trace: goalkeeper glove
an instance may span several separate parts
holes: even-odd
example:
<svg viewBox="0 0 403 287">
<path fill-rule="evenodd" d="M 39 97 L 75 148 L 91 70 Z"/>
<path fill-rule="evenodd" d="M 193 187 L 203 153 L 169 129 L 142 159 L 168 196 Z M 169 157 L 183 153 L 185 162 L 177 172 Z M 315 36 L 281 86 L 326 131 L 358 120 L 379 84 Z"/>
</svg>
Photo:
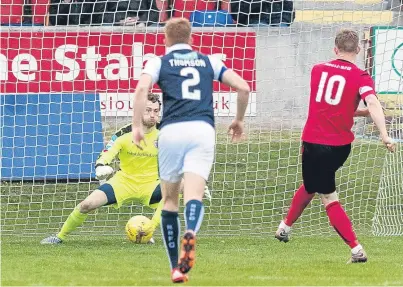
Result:
<svg viewBox="0 0 403 287">
<path fill-rule="evenodd" d="M 96 179 L 100 180 L 104 180 L 110 176 L 114 171 L 115 170 L 111 167 L 107 165 L 100 165 L 96 167 L 95 171 L 96 177 Z"/>
<path fill-rule="evenodd" d="M 212 198 L 211 192 L 210 191 L 207 185 L 206 185 L 204 189 L 204 194 L 205 198 L 211 202 Z"/>
</svg>

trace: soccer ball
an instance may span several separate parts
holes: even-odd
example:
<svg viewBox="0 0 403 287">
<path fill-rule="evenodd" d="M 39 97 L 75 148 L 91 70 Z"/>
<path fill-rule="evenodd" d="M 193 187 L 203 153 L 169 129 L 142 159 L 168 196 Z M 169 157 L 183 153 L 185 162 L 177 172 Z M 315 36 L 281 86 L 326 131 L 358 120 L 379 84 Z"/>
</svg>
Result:
<svg viewBox="0 0 403 287">
<path fill-rule="evenodd" d="M 128 239 L 132 242 L 139 244 L 145 244 L 149 242 L 153 235 L 154 229 L 152 228 L 151 221 L 150 219 L 144 216 L 140 215 L 131 218 L 127 223 L 125 228 Z"/>
</svg>

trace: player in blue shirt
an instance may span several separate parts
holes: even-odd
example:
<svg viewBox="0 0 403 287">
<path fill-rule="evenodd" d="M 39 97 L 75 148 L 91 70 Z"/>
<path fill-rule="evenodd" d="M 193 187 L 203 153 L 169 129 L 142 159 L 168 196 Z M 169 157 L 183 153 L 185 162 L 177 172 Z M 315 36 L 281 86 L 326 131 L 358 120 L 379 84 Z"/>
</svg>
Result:
<svg viewBox="0 0 403 287">
<path fill-rule="evenodd" d="M 171 266 L 171 280 L 176 283 L 188 281 L 186 273 L 193 267 L 195 260 L 195 253 L 196 235 L 202 223 L 204 212 L 202 200 L 205 183 L 208 179 L 214 159 L 215 147 L 215 136 L 213 102 L 213 81 L 217 80 L 233 88 L 238 92 L 237 109 L 236 116 L 229 128 L 234 142 L 240 140 L 244 129 L 244 117 L 248 102 L 250 89 L 246 81 L 233 71 L 225 66 L 222 61 L 210 55 L 204 55 L 191 49 L 191 26 L 188 20 L 183 18 L 174 18 L 167 22 L 165 29 L 166 54 L 161 57 L 152 58 L 147 63 L 136 87 L 132 128 L 133 142 L 140 148 L 149 143 L 144 142 L 144 131 L 141 125 L 141 116 L 144 112 L 148 91 L 157 82 L 163 93 L 163 113 L 158 144 L 159 151 L 158 158 L 159 169 L 164 205 L 162 212 L 161 224 L 163 239 L 168 253 Z M 186 231 L 182 239 L 180 256 L 178 261 L 178 254 L 180 225 L 178 216 L 179 204 L 179 189 L 182 178 L 184 178 L 184 194 Z"/>
</svg>

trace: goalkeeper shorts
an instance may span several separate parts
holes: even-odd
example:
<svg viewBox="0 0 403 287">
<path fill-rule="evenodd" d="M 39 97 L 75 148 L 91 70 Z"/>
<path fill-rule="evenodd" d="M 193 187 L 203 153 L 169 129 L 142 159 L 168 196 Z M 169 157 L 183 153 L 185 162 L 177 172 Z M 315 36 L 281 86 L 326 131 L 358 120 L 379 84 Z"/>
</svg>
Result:
<svg viewBox="0 0 403 287">
<path fill-rule="evenodd" d="M 160 181 L 158 180 L 151 182 L 142 183 L 135 180 L 131 178 L 126 176 L 122 171 L 118 171 L 113 177 L 104 184 L 99 187 L 98 189 L 104 192 L 108 198 L 108 202 L 111 198 L 113 201 L 112 191 L 117 202 L 109 202 L 116 208 L 120 208 L 123 204 L 128 203 L 138 203 L 152 208 L 156 208 L 159 204 L 158 197 L 161 201 Z"/>
</svg>

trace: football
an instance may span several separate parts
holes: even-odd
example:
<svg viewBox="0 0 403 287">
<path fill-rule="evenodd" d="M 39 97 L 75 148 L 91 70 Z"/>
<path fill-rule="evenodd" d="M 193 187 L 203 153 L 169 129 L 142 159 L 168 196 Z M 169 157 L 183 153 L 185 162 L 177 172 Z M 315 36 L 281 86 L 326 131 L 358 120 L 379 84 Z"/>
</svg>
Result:
<svg viewBox="0 0 403 287">
<path fill-rule="evenodd" d="M 139 244 L 145 244 L 149 242 L 152 238 L 154 230 L 154 229 L 151 224 L 150 225 L 151 221 L 150 219 L 146 217 L 141 215 L 137 215 L 137 216 L 132 217 L 127 223 L 125 228 L 128 239 L 132 242 Z"/>
</svg>

